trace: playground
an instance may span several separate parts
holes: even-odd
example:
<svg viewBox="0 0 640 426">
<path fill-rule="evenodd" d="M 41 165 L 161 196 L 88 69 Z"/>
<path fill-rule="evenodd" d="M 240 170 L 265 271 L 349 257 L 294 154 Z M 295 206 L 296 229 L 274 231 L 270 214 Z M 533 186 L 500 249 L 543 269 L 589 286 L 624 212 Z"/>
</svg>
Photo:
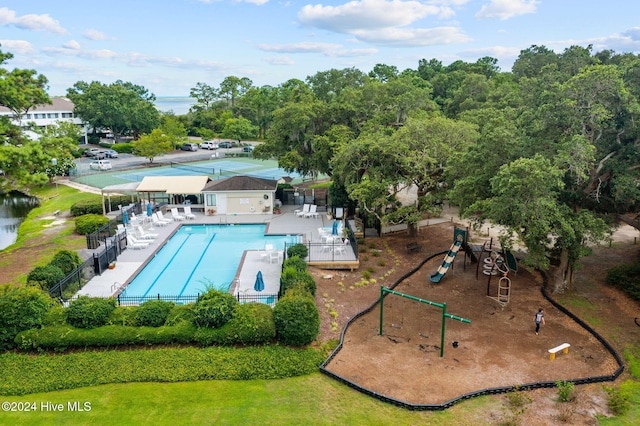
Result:
<svg viewBox="0 0 640 426">
<path fill-rule="evenodd" d="M 384 299 L 382 317 L 379 303 L 352 323 L 345 332 L 343 347 L 326 366 L 327 370 L 373 392 L 412 404 L 441 404 L 466 394 L 489 388 L 610 375 L 618 368 L 616 361 L 597 339 L 545 299 L 541 293 L 542 277 L 521 267 L 516 273 L 509 272 L 508 297 L 499 297 L 499 281 L 502 274 L 488 275 L 481 272 L 493 254 L 490 250 L 483 253 L 479 267 L 467 259 L 465 268 L 465 252 L 454 237 L 454 224 L 441 224 L 421 231 L 420 242 L 425 248 L 419 253 L 403 253 L 396 264 L 402 275 L 435 252 L 447 252 L 430 259 L 414 274 L 400 283 Z M 380 299 L 380 284 L 389 287 L 396 279 L 384 279 L 360 292 L 361 310 L 349 312 L 349 318 Z M 534 314 L 540 308 L 544 309 L 546 323 L 542 326 L 539 335 L 535 334 Z M 387 243 L 399 253 L 407 242 L 406 238 L 390 237 Z M 553 360 L 549 351 L 560 346 Z M 369 297 L 369 303 L 363 307 L 365 297 Z M 443 316 L 443 303 L 448 316 Z M 394 292 L 411 296 L 404 297 Z"/>
</svg>

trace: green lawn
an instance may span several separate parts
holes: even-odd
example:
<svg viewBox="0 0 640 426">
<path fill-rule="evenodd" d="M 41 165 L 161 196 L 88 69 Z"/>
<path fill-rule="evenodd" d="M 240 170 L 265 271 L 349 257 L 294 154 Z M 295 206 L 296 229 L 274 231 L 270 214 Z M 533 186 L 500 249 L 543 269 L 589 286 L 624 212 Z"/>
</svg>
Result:
<svg viewBox="0 0 640 426">
<path fill-rule="evenodd" d="M 486 424 L 476 417 L 475 413 L 482 412 L 494 405 L 493 409 L 499 410 L 497 403 L 489 398 L 480 398 L 469 401 L 442 412 L 413 412 L 382 403 L 361 394 L 319 373 L 308 376 L 279 380 L 223 381 L 207 381 L 180 383 L 137 383 L 99 386 L 17 397 L 2 397 L 3 401 L 35 403 L 36 412 L 3 412 L 0 416 L 0 423 L 16 425 L 68 424 L 123 425 L 155 424 L 160 425 L 244 424 L 269 425 L 402 425 L 419 424 L 442 425 L 471 425 Z M 90 411 L 68 411 L 68 404 L 90 402 Z M 44 411 L 42 403 L 63 404 L 64 411 Z"/>
</svg>

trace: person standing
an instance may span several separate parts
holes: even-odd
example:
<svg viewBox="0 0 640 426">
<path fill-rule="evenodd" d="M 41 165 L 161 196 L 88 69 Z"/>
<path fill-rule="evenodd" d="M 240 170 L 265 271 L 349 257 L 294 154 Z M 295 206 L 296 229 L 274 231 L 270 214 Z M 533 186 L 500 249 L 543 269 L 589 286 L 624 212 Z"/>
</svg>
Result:
<svg viewBox="0 0 640 426">
<path fill-rule="evenodd" d="M 535 322 L 536 326 L 535 330 L 535 334 L 538 335 L 540 328 L 540 324 L 545 324 L 544 313 L 542 308 L 541 307 L 535 315 Z"/>
</svg>

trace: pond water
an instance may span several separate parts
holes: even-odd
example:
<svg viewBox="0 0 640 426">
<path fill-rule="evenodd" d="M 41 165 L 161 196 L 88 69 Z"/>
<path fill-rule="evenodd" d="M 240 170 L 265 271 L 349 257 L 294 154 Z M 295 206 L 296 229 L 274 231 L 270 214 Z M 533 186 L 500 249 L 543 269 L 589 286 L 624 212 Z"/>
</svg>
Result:
<svg viewBox="0 0 640 426">
<path fill-rule="evenodd" d="M 6 194 L 0 194 L 0 251 L 11 245 L 16 241 L 20 224 L 31 210 L 39 205 L 39 200 L 34 197 L 30 197 L 18 192 L 13 192 Z"/>
</svg>

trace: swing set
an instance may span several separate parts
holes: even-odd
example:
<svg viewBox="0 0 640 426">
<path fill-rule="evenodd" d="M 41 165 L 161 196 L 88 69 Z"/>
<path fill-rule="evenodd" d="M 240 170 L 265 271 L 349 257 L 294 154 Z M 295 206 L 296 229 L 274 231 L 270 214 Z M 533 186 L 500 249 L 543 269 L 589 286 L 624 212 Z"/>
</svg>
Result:
<svg viewBox="0 0 640 426">
<path fill-rule="evenodd" d="M 383 336 L 384 299 L 385 293 L 392 294 L 413 300 L 440 308 L 442 312 L 441 338 L 440 353 L 440 357 L 444 357 L 445 326 L 445 320 L 448 318 L 460 321 L 464 323 L 470 323 L 472 321 L 446 313 L 446 302 L 441 304 L 437 303 L 410 295 L 391 290 L 381 286 L 380 301 L 380 318 L 379 335 Z"/>
</svg>

